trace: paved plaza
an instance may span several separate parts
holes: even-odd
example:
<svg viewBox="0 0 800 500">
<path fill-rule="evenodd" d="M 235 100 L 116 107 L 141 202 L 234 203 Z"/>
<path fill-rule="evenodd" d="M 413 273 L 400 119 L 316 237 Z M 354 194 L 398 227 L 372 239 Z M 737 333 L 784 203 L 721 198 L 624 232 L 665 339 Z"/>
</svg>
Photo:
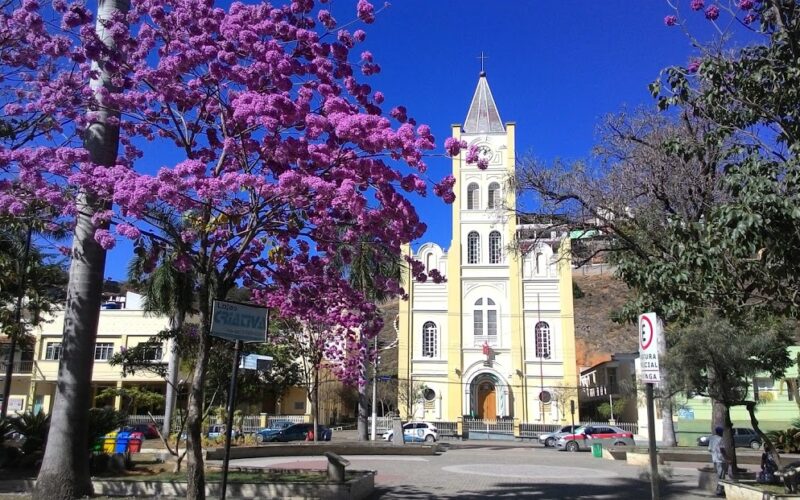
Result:
<svg viewBox="0 0 800 500">
<path fill-rule="evenodd" d="M 641 479 L 644 469 L 619 462 L 591 457 L 590 453 L 571 453 L 535 447 L 505 447 L 489 445 L 478 445 L 465 448 L 453 448 L 437 456 L 346 456 L 351 462 L 350 468 L 377 470 L 375 499 L 488 498 L 574 499 L 594 498 L 603 499 L 645 499 L 650 497 L 650 483 Z M 662 468 L 671 476 L 662 486 L 662 498 L 677 499 L 695 499 L 712 497 L 697 489 L 697 464 L 673 464 Z M 273 457 L 236 460 L 230 464 L 241 466 L 267 466 L 275 468 L 325 468 L 327 460 L 307 457 Z"/>
</svg>

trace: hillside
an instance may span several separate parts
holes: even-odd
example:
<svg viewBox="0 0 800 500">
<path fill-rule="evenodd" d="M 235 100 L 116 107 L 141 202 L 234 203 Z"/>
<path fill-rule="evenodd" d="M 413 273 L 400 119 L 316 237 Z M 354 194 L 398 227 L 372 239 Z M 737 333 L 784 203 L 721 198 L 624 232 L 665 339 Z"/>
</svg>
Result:
<svg viewBox="0 0 800 500">
<path fill-rule="evenodd" d="M 633 352 L 637 351 L 636 332 L 635 326 L 615 323 L 611 319 L 612 312 L 623 305 L 631 293 L 625 284 L 608 274 L 584 275 L 577 269 L 573 276 L 573 280 L 583 292 L 583 297 L 574 299 L 577 361 L 579 367 L 587 367 L 609 359 L 611 354 L 622 352 Z"/>
</svg>

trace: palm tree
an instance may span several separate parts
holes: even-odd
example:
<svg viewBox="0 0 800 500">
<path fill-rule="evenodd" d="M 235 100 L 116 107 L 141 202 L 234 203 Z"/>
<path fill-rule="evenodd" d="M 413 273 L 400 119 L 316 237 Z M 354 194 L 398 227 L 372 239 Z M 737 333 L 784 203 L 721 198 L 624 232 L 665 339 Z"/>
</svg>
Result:
<svg viewBox="0 0 800 500">
<path fill-rule="evenodd" d="M 99 320 L 106 255 L 106 250 L 93 238 L 97 228 L 92 220 L 94 214 L 107 207 L 107 202 L 82 189 L 76 196 L 76 223 L 74 229 L 62 344 L 64 353 L 60 361 L 47 447 L 33 493 L 33 499 L 65 499 L 78 498 L 92 494 L 93 489 L 89 471 L 89 460 L 85 449 L 88 438 L 88 411 L 91 406 L 91 383 L 95 342 Z M 119 111 L 106 106 L 105 94 L 121 92 L 114 84 L 109 70 L 102 62 L 94 61 L 92 65 L 93 73 L 90 83 L 96 104 L 93 117 L 84 134 L 84 145 L 92 164 L 110 166 L 116 165 L 119 142 Z M 124 17 L 130 9 L 130 0 L 98 0 L 95 29 L 98 36 L 112 54 L 116 51 L 116 39 L 105 27 L 113 19 L 120 15 Z"/>
<path fill-rule="evenodd" d="M 375 303 L 383 302 L 391 297 L 382 284 L 386 279 L 400 279 L 401 260 L 389 252 L 379 243 L 362 236 L 352 245 L 343 244 L 338 255 L 336 264 L 342 269 L 352 287 L 362 292 L 367 299 Z M 366 391 L 366 385 L 359 384 L 358 391 L 358 407 L 357 430 L 358 439 L 364 441 L 368 440 L 367 420 L 368 402 Z M 346 253 L 352 257 L 347 263 L 343 257 Z M 366 340 L 362 337 L 361 341 L 366 349 Z M 366 379 L 366 365 L 362 373 Z"/>
<path fill-rule="evenodd" d="M 128 280 L 144 297 L 144 310 L 152 314 L 168 316 L 172 340 L 169 349 L 165 409 L 162 435 L 166 437 L 170 435 L 171 422 L 176 400 L 179 370 L 179 354 L 174 337 L 182 331 L 186 316 L 191 312 L 194 301 L 194 280 L 190 274 L 179 271 L 173 264 L 173 252 L 166 250 L 158 253 L 157 261 L 154 265 L 152 257 L 155 253 L 153 248 L 143 245 L 138 247 L 136 252 L 128 267 Z M 172 232 L 181 225 L 166 214 L 161 214 L 159 225 L 168 232 Z"/>
</svg>

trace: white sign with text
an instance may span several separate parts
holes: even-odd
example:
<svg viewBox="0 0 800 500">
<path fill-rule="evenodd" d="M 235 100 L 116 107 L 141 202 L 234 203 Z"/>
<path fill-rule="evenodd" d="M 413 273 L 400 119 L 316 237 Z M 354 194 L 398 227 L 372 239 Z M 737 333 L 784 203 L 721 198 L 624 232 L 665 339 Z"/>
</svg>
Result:
<svg viewBox="0 0 800 500">
<path fill-rule="evenodd" d="M 662 326 L 660 321 L 655 313 L 646 313 L 639 316 L 638 334 L 639 339 L 640 378 L 643 383 L 658 383 L 661 381 L 659 359 L 659 348 L 660 338 L 662 334 Z"/>
</svg>

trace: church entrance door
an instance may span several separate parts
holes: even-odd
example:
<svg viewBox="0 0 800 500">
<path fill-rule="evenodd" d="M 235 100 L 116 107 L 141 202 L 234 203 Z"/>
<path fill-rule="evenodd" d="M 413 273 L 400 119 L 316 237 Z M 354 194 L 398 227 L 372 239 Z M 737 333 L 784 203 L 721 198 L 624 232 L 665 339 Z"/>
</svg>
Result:
<svg viewBox="0 0 800 500">
<path fill-rule="evenodd" d="M 482 382 L 478 388 L 478 416 L 480 419 L 491 420 L 495 420 L 497 417 L 496 392 L 495 385 L 490 382 Z"/>
</svg>

